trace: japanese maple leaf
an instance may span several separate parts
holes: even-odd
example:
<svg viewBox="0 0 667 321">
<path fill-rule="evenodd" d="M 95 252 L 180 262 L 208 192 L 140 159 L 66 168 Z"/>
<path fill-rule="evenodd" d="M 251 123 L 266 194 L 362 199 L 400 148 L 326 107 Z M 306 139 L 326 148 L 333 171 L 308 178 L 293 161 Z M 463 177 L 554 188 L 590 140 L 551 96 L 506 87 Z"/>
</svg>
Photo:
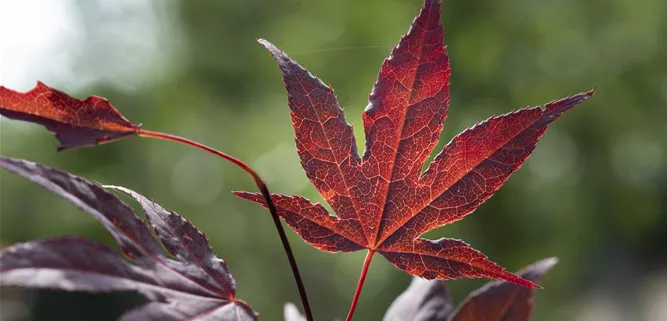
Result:
<svg viewBox="0 0 667 321">
<path fill-rule="evenodd" d="M 235 297 L 236 284 L 224 261 L 215 256 L 205 236 L 188 221 L 176 213 L 170 212 L 132 191 L 118 187 L 111 187 L 127 192 L 140 202 L 160 242 L 156 240 L 150 229 L 119 199 L 99 186 L 79 177 L 35 163 L 3 157 L 0 161 L 0 167 L 24 177 L 69 200 L 79 208 L 95 217 L 111 234 L 122 251 L 123 256 L 108 246 L 78 237 L 64 236 L 16 244 L 0 251 L 0 285 L 91 292 L 117 292 L 138 291 L 151 302 L 124 314 L 119 320 L 126 321 L 175 321 L 179 320 L 202 321 L 246 321 L 257 320 L 257 315 L 248 305 Z M 165 256 L 162 246 L 175 258 Z"/>
<path fill-rule="evenodd" d="M 119 139 L 130 136 L 139 134 L 140 127 L 132 123 L 123 116 L 104 98 L 92 96 L 84 100 L 79 100 L 39 82 L 35 88 L 25 93 L 16 92 L 0 85 L 0 114 L 10 118 L 39 124 L 44 126 L 55 135 L 59 142 L 58 150 L 94 145 Z"/>
<path fill-rule="evenodd" d="M 468 296 L 455 311 L 453 306 L 451 297 L 442 281 L 414 278 L 410 286 L 391 304 L 382 321 L 529 321 L 532 313 L 534 294 L 534 289 L 519 286 L 501 281 L 496 281 L 488 283 Z M 557 262 L 557 258 L 549 258 L 537 262 L 518 272 L 517 275 L 534 282 L 539 281 Z"/>
<path fill-rule="evenodd" d="M 462 277 L 500 279 L 530 287 L 536 285 L 506 271 L 460 240 L 444 238 L 435 241 L 419 237 L 426 232 L 461 219 L 472 212 L 495 192 L 528 157 L 549 124 L 570 108 L 592 96 L 593 90 L 546 104 L 545 108 L 533 107 L 490 118 L 455 136 L 435 158 L 426 171 L 422 172 L 423 165 L 436 145 L 448 111 L 450 66 L 443 42 L 443 29 L 440 23 L 440 1 L 426 0 L 410 29 L 383 63 L 363 116 L 366 144 L 362 158 L 358 154 L 352 128 L 346 121 L 332 89 L 295 62 L 268 41 L 260 40 L 278 62 L 286 87 L 298 154 L 308 178 L 337 215 L 331 216 L 324 207 L 301 197 L 276 194 L 272 196 L 281 216 L 304 240 L 320 250 L 349 252 L 364 249 L 369 251 L 361 280 L 373 254 L 377 252 L 398 268 L 426 279 L 450 279 Z M 264 205 L 261 194 L 236 192 L 239 197 Z"/>
</svg>

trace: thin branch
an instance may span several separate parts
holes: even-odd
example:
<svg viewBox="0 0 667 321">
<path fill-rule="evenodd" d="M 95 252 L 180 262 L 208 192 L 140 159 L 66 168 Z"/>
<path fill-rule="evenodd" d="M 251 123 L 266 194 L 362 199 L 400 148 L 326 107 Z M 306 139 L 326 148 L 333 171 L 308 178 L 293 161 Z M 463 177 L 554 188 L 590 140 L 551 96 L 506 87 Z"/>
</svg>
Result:
<svg viewBox="0 0 667 321">
<path fill-rule="evenodd" d="M 306 317 L 308 321 L 314 321 L 303 282 L 291 247 L 282 225 L 276 208 L 273 202 L 266 184 L 260 176 L 250 167 L 245 163 L 229 155 L 197 142 L 181 137 L 164 133 L 150 131 L 141 129 L 139 133 L 141 137 L 160 139 L 179 143 L 191 146 L 205 151 L 229 161 L 233 163 L 242 169 L 251 176 L 264 198 L 272 217 L 280 238 L 291 268 L 294 279 L 296 283 Z"/>
</svg>

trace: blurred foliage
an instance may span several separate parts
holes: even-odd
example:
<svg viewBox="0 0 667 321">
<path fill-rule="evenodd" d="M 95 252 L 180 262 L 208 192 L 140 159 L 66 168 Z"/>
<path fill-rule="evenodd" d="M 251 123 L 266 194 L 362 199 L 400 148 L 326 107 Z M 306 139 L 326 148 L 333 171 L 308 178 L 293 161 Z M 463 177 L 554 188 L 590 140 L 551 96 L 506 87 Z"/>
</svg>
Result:
<svg viewBox="0 0 667 321">
<path fill-rule="evenodd" d="M 648 320 L 644 290 L 652 277 L 667 270 L 667 100 L 667 2 L 661 0 L 555 1 L 542 0 L 450 1 L 443 3 L 443 22 L 452 65 L 451 107 L 440 147 L 458 132 L 490 116 L 530 105 L 537 105 L 597 86 L 597 96 L 569 112 L 549 129 L 533 155 L 494 197 L 463 221 L 427 234 L 427 238 L 452 237 L 463 239 L 512 271 L 547 256 L 559 256 L 561 262 L 550 272 L 538 294 L 535 320 L 597 320 L 592 314 L 582 315 L 582 306 L 602 298 L 617 320 Z M 363 130 L 360 116 L 383 59 L 407 28 L 420 7 L 420 0 L 258 1 L 181 1 L 155 6 L 159 24 L 172 26 L 157 42 L 170 58 L 143 61 L 155 74 L 141 76 L 146 81 L 129 90 L 101 82 L 74 94 L 82 98 L 91 94 L 105 96 L 130 119 L 150 129 L 181 135 L 213 146 L 250 163 L 264 176 L 273 192 L 301 194 L 316 201 L 322 201 L 301 170 L 295 150 L 286 97 L 279 72 L 269 54 L 254 40 L 260 37 L 269 39 L 334 88 L 363 150 Z M 169 143 L 136 138 L 92 148 L 55 153 L 56 140 L 39 127 L 2 119 L 1 154 L 42 162 L 108 184 L 127 186 L 188 217 L 209 236 L 218 255 L 227 260 L 238 281 L 238 295 L 260 312 L 263 320 L 281 320 L 284 302 L 300 302 L 269 213 L 234 197 L 230 190 L 256 190 L 250 179 L 235 167 L 199 151 Z M 0 176 L 1 199 L 0 238 L 1 245 L 61 234 L 81 235 L 106 242 L 110 240 L 99 224 L 65 201 L 28 182 L 3 172 Z M 345 317 L 356 284 L 364 253 L 326 254 L 314 249 L 289 232 L 317 320 Z M 115 320 L 121 311 L 139 302 L 137 297 L 117 295 L 90 295 L 11 290 L 4 297 L 28 304 L 25 320 Z M 392 300 L 408 285 L 409 276 L 381 259 L 374 260 L 354 320 L 380 320 Z M 81 15 L 92 32 L 105 26 L 95 2 L 79 1 Z M 456 301 L 487 280 L 461 280 L 448 282 Z M 85 63 L 90 68 L 107 64 L 107 53 L 92 49 Z M 132 29 L 120 30 L 122 37 L 133 37 Z M 56 88 L 68 85 L 51 83 Z"/>
</svg>

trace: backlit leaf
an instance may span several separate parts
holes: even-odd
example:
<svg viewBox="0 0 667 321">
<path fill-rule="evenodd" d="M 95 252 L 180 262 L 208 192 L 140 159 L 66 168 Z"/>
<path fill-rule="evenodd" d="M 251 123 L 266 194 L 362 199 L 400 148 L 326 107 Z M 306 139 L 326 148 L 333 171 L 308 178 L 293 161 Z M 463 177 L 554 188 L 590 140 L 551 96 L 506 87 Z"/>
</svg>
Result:
<svg viewBox="0 0 667 321">
<path fill-rule="evenodd" d="M 349 252 L 364 249 L 381 254 L 395 266 L 413 275 L 428 279 L 451 279 L 463 277 L 500 279 L 530 287 L 533 283 L 508 272 L 462 241 L 451 239 L 428 240 L 420 237 L 426 232 L 461 219 L 472 212 L 495 192 L 530 155 L 549 124 L 566 111 L 593 95 L 593 91 L 579 94 L 546 104 L 544 108 L 536 107 L 526 108 L 491 118 L 477 124 L 454 137 L 435 158 L 426 171 L 422 172 L 423 165 L 437 144 L 448 110 L 450 65 L 443 41 L 443 30 L 440 20 L 440 1 L 426 0 L 421 11 L 406 34 L 383 63 L 363 116 L 366 139 L 363 157 L 358 154 L 352 128 L 346 121 L 333 90 L 266 40 L 260 40 L 278 62 L 286 86 L 298 153 L 307 176 L 336 214 L 332 217 L 324 207 L 297 196 L 274 194 L 273 199 L 282 217 L 304 240 L 320 250 Z M 264 205 L 263 197 L 255 193 L 237 192 L 236 196 Z"/>
<path fill-rule="evenodd" d="M 39 82 L 30 92 L 22 93 L 0 86 L 0 114 L 10 118 L 39 124 L 45 127 L 55 135 L 59 142 L 59 150 L 99 144 L 138 134 L 140 129 L 120 114 L 106 99 L 95 96 L 90 97 L 85 100 L 79 100 Z"/>
</svg>

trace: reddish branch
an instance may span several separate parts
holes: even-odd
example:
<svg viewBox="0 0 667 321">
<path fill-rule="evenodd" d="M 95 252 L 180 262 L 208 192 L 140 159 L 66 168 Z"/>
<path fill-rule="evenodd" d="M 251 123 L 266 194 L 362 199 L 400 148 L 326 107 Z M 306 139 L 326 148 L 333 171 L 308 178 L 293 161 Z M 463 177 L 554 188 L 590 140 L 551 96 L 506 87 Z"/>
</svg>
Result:
<svg viewBox="0 0 667 321">
<path fill-rule="evenodd" d="M 306 317 L 308 321 L 314 321 L 307 297 L 306 291 L 292 250 L 279 217 L 278 213 L 272 200 L 267 185 L 259 175 L 250 167 L 245 163 L 236 158 L 210 147 L 200 143 L 181 137 L 164 133 L 156 132 L 145 130 L 140 130 L 138 135 L 142 137 L 152 138 L 165 140 L 180 143 L 200 149 L 220 157 L 233 163 L 242 169 L 252 177 L 264 198 L 273 219 L 276 228 L 279 234 L 282 244 L 290 265 L 298 290 L 302 303 Z"/>
</svg>

